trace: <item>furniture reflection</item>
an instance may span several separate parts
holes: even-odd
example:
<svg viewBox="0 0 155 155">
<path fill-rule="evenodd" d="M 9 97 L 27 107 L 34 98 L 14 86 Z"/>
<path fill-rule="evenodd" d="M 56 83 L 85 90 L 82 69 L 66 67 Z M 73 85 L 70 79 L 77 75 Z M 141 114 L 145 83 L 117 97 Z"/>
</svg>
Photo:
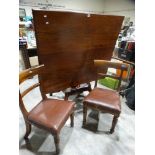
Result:
<svg viewBox="0 0 155 155">
<path fill-rule="evenodd" d="M 74 118 L 74 102 L 69 101 L 65 100 L 52 99 L 48 99 L 45 94 L 43 94 L 41 90 L 42 90 L 41 87 L 43 81 L 40 81 L 40 83 L 37 83 L 33 85 L 27 89 L 22 92 L 20 90 L 19 97 L 19 105 L 25 121 L 26 127 L 26 132 L 24 138 L 27 139 L 31 131 L 31 124 L 36 126 L 42 129 L 44 129 L 50 132 L 54 137 L 55 144 L 56 148 L 56 153 L 59 153 L 59 134 L 62 128 L 69 117 L 70 117 L 71 121 L 71 127 L 73 127 L 74 123 L 73 124 Z M 23 97 L 32 90 L 37 87 L 40 87 L 40 89 L 42 97 L 42 101 L 38 104 L 30 111 L 28 112 L 25 107 L 23 100 Z M 44 66 L 42 65 L 40 66 L 39 66 L 22 71 L 19 75 L 19 84 L 21 84 L 28 79 L 38 74 L 42 74 L 41 73 L 44 68 Z"/>
<path fill-rule="evenodd" d="M 110 133 L 113 133 L 119 116 L 121 112 L 121 104 L 120 97 L 118 92 L 120 88 L 122 77 L 124 71 L 127 71 L 128 67 L 127 64 L 120 63 L 107 61 L 105 60 L 94 60 L 94 63 L 97 69 L 98 76 L 96 78 L 95 84 L 95 88 L 86 96 L 83 102 L 83 127 L 87 126 L 86 125 L 87 110 L 88 108 L 107 113 L 114 115 L 111 130 L 110 128 Z M 116 91 L 114 90 L 105 89 L 101 88 L 97 88 L 97 79 L 100 78 L 104 78 L 106 77 L 110 77 L 118 80 L 118 86 Z M 118 76 L 103 74 L 102 71 L 103 70 L 107 69 L 110 68 L 120 69 L 121 71 L 120 75 Z"/>
</svg>

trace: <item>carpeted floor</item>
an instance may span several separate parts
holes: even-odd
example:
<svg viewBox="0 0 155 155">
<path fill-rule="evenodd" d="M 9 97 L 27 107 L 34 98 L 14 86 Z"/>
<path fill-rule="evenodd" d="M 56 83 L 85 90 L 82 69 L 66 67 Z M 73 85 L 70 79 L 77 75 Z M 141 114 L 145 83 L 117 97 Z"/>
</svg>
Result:
<svg viewBox="0 0 155 155">
<path fill-rule="evenodd" d="M 77 105 L 75 113 L 74 124 L 73 128 L 70 127 L 70 120 L 68 120 L 66 124 L 61 131 L 60 136 L 60 151 L 61 149 L 60 155 L 135 155 L 135 112 L 128 108 L 128 107 L 125 103 L 125 99 L 122 98 L 122 111 L 120 116 L 114 134 L 107 134 L 111 126 L 112 119 L 112 115 L 108 114 L 100 113 L 99 116 L 99 121 L 97 124 L 97 112 L 89 110 L 87 122 L 87 129 L 82 128 L 82 121 L 83 117 L 82 108 L 82 104 L 83 96 L 76 98 L 76 96 L 71 96 L 70 99 L 76 101 L 76 105 Z M 29 137 L 29 141 L 26 142 L 23 138 L 25 131 L 25 126 L 23 118 L 21 113 L 19 109 L 19 154 L 22 155 L 55 155 L 55 147 L 53 137 L 51 134 L 43 130 L 37 128 L 33 126 L 31 133 Z M 27 95 L 24 99 L 26 106 L 29 110 L 37 104 L 41 99 L 40 92 L 39 94 L 39 89 L 35 89 L 32 93 Z M 21 89 L 24 89 L 32 83 L 37 81 L 37 77 L 29 80 L 21 86 Z M 64 94 L 61 92 L 53 94 L 53 98 L 63 98 Z M 86 96 L 87 92 L 82 95 Z"/>
</svg>

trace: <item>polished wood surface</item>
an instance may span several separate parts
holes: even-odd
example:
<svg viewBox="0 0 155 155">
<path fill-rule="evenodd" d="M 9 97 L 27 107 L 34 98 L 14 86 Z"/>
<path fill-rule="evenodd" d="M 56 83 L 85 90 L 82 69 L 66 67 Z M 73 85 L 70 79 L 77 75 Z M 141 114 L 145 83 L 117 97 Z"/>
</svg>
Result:
<svg viewBox="0 0 155 155">
<path fill-rule="evenodd" d="M 54 92 L 62 90 L 69 87 L 74 87 L 82 83 L 87 83 L 94 80 L 96 72 L 93 60 L 96 59 L 104 59 L 108 60 L 111 58 L 115 43 L 121 28 L 122 22 L 124 17 L 120 16 L 115 16 L 99 15 L 93 14 L 89 15 L 85 13 L 63 12 L 48 11 L 38 10 L 33 10 L 33 14 L 35 31 L 37 43 L 37 50 L 39 59 L 39 63 L 45 65 L 45 69 L 41 77 L 44 81 L 43 88 L 44 93 L 50 92 Z"/>
<path fill-rule="evenodd" d="M 130 61 L 125 60 L 114 56 L 112 56 L 112 58 L 118 60 L 123 61 L 123 63 L 125 63 L 135 66 L 135 63 Z"/>
<path fill-rule="evenodd" d="M 19 84 L 20 84 L 27 79 L 32 77 L 36 75 L 36 73 L 37 75 L 39 71 L 40 75 L 42 70 L 43 72 L 44 65 L 40 65 L 40 66 L 33 67 L 22 71 L 19 73 Z"/>
</svg>

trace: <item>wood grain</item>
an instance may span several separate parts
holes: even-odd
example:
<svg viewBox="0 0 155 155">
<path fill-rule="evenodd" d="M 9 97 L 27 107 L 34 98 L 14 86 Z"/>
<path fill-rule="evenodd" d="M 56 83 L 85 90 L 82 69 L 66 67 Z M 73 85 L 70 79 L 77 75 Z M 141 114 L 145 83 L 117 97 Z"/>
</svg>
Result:
<svg viewBox="0 0 155 155">
<path fill-rule="evenodd" d="M 89 18 L 86 13 L 63 12 L 47 11 L 37 10 L 33 10 L 33 14 L 35 31 L 37 43 L 37 50 L 39 59 L 39 63 L 45 65 L 45 69 L 40 78 L 44 81 L 43 87 L 43 91 L 46 93 L 59 91 L 69 87 L 73 87 L 82 83 L 90 82 L 96 78 L 96 72 L 93 61 L 95 59 L 104 59 L 108 60 L 111 58 L 115 43 L 121 28 L 122 22 L 124 17 L 120 16 L 110 16 L 91 14 Z"/>
</svg>

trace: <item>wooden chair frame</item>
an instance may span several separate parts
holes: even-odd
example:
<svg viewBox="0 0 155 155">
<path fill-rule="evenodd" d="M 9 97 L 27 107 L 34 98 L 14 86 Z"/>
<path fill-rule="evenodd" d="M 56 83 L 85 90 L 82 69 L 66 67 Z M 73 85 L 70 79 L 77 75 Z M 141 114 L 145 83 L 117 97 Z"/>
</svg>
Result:
<svg viewBox="0 0 155 155">
<path fill-rule="evenodd" d="M 96 77 L 95 84 L 94 88 L 97 87 L 97 83 L 98 79 L 102 78 L 109 77 L 119 80 L 118 86 L 116 91 L 119 91 L 120 89 L 123 73 L 123 72 L 128 70 L 128 65 L 123 63 L 114 62 L 103 60 L 94 60 L 94 65 L 96 66 L 97 70 L 97 75 Z M 114 115 L 111 128 L 110 131 L 110 133 L 113 133 L 116 125 L 117 123 L 118 118 L 120 114 L 121 113 L 113 113 L 109 112 L 106 110 L 101 110 L 94 106 L 89 105 L 86 101 L 86 104 L 84 101 L 83 108 L 83 127 L 87 126 L 86 125 L 87 110 L 88 108 L 93 109 L 99 111 L 105 112 L 106 113 L 110 113 Z M 113 68 L 122 70 L 121 71 L 120 76 L 113 75 L 109 75 L 101 73 L 102 68 L 104 71 L 108 69 L 109 68 Z"/>
<path fill-rule="evenodd" d="M 25 123 L 26 127 L 26 132 L 24 138 L 26 140 L 27 140 L 29 135 L 31 131 L 31 125 L 32 123 L 28 121 L 28 116 L 29 112 L 26 109 L 23 101 L 22 98 L 32 90 L 37 87 L 40 87 L 40 90 L 43 101 L 45 99 L 47 99 L 47 96 L 46 95 L 42 93 L 41 88 L 41 83 L 37 83 L 33 85 L 26 89 L 24 92 L 20 93 L 20 90 L 19 93 L 19 106 L 24 118 Z M 19 78 L 19 85 L 23 82 L 30 78 L 31 78 L 36 75 L 39 75 L 44 67 L 44 65 L 41 65 L 39 66 L 27 69 L 21 72 L 20 71 Z M 60 142 L 59 136 L 59 132 L 58 134 L 52 133 L 53 137 L 54 135 L 54 140 L 56 148 L 56 153 L 58 154 L 60 152 L 59 145 L 59 140 Z M 70 115 L 71 123 L 71 127 L 75 126 L 74 125 L 74 110 Z M 45 128 L 35 124 L 32 124 L 40 128 L 47 129 Z"/>
</svg>

